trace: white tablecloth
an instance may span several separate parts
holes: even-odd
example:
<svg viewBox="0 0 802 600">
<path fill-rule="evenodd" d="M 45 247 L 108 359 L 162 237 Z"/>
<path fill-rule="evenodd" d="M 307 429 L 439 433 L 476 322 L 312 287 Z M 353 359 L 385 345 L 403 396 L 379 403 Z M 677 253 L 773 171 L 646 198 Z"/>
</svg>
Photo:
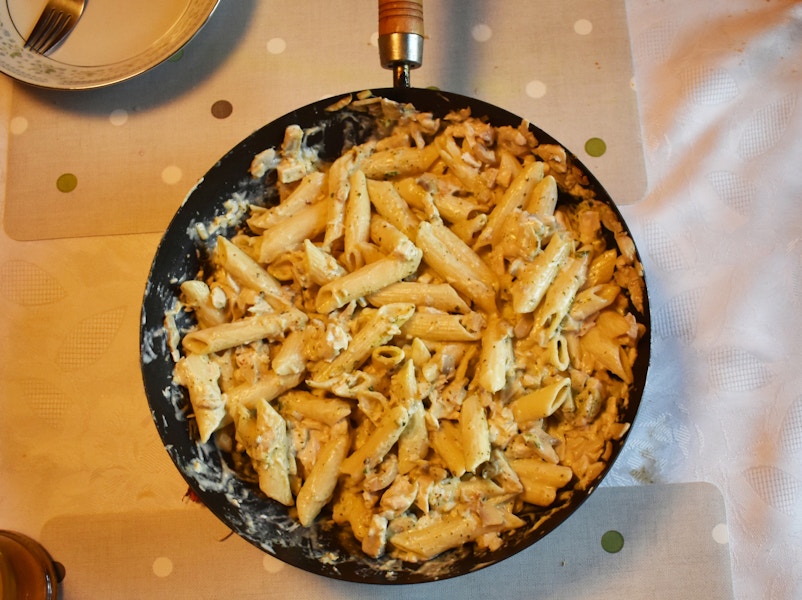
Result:
<svg viewBox="0 0 802 600">
<path fill-rule="evenodd" d="M 735 598 L 784 600 L 802 597 L 802 263 L 802 5 L 790 0 L 630 0 L 626 2 L 648 182 L 643 198 L 622 207 L 647 269 L 653 316 L 652 366 L 642 407 L 628 445 L 606 483 L 613 486 L 700 481 L 718 486 L 726 505 Z M 0 237 L 0 524 L 36 536 L 50 519 L 63 514 L 182 508 L 185 485 L 173 468 L 150 421 L 138 376 L 138 302 L 159 236 L 155 233 L 26 241 L 16 241 L 6 230 Z M 549 75 L 531 56 L 523 87 L 501 91 L 477 81 L 456 81 L 451 89 L 502 104 L 501 98 L 520 94 L 522 113 L 549 89 Z M 9 138 L 25 129 L 24 115 L 15 114 L 8 79 L 0 80 L 0 157 L 8 154 Z M 502 3 L 476 2 L 464 14 L 489 49 L 503 34 L 491 28 Z M 281 50 L 281 16 L 269 28 L 267 55 Z M 577 29 L 590 37 L 604 33 L 589 19 L 576 15 Z M 341 90 L 363 85 L 358 74 L 343 72 Z M 222 96 L 199 85 L 208 106 Z M 92 410 L 71 411 L 76 396 Z M 298 78 L 314 78 L 317 62 Z M 161 173 L 167 179 L 181 175 L 181 170 Z M 0 190 L 11 175 L 3 168 Z"/>
</svg>

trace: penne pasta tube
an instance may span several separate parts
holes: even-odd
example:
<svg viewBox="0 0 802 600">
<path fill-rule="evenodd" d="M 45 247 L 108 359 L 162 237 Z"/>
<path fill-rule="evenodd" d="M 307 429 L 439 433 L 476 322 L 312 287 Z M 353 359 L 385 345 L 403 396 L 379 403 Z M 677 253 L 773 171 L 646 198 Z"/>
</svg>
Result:
<svg viewBox="0 0 802 600">
<path fill-rule="evenodd" d="M 330 202 L 327 200 L 305 207 L 284 221 L 266 230 L 262 233 L 259 251 L 259 263 L 264 264 L 269 264 L 281 254 L 297 247 L 306 239 L 311 239 L 323 232 L 326 228 L 330 206 Z"/>
<path fill-rule="evenodd" d="M 443 218 L 451 222 L 464 221 L 470 221 L 475 219 L 480 216 L 486 215 L 480 205 L 465 198 L 446 193 L 434 195 L 433 200 L 438 211 Z"/>
<path fill-rule="evenodd" d="M 570 356 L 568 350 L 568 344 L 565 336 L 561 334 L 557 334 L 548 341 L 545 354 L 547 363 L 551 365 L 558 371 L 567 371 L 570 366 Z"/>
<path fill-rule="evenodd" d="M 396 443 L 409 421 L 410 404 L 396 404 L 387 410 L 376 428 L 362 445 L 342 461 L 339 472 L 346 474 L 355 482 L 361 481 L 365 476 L 379 466 L 385 456 Z"/>
<path fill-rule="evenodd" d="M 416 243 L 423 252 L 423 260 L 442 278 L 488 313 L 496 312 L 496 301 L 494 287 L 496 279 L 489 267 L 461 240 L 453 232 L 445 233 L 446 229 L 424 221 L 420 223 Z"/>
<path fill-rule="evenodd" d="M 479 313 L 473 313 L 466 315 L 456 315 L 433 312 L 425 312 L 417 311 L 412 316 L 401 328 L 401 333 L 410 339 L 418 338 L 429 341 L 448 342 L 466 342 L 479 340 L 482 336 L 482 328 L 484 321 Z"/>
<path fill-rule="evenodd" d="M 396 189 L 401 197 L 406 201 L 408 205 L 422 213 L 425 219 L 430 221 L 439 219 L 439 213 L 434 201 L 433 194 L 421 185 L 412 177 L 407 177 L 394 182 Z"/>
<path fill-rule="evenodd" d="M 271 401 L 277 398 L 285 392 L 297 386 L 303 379 L 302 373 L 280 376 L 272 370 L 261 376 L 257 382 L 252 384 L 241 384 L 226 392 L 225 396 L 230 412 L 240 406 L 252 410 L 261 399 Z"/>
<path fill-rule="evenodd" d="M 553 215 L 558 198 L 558 188 L 555 178 L 551 175 L 546 175 L 531 191 L 523 207 L 526 212 L 537 215 Z"/>
<path fill-rule="evenodd" d="M 495 245 L 503 237 L 505 230 L 503 226 L 505 222 L 516 209 L 521 207 L 537 184 L 544 178 L 544 162 L 533 160 L 527 164 L 515 177 L 489 215 L 487 224 L 479 236 L 474 249 L 480 249 L 488 245 Z"/>
<path fill-rule="evenodd" d="M 569 313 L 572 318 L 578 321 L 582 321 L 604 309 L 612 304 L 618 296 L 621 290 L 619 286 L 610 283 L 597 285 L 585 289 L 578 293 L 575 300 L 572 305 Z"/>
<path fill-rule="evenodd" d="M 428 307 L 449 313 L 459 313 L 464 314 L 470 312 L 470 308 L 462 298 L 450 284 L 439 284 L 399 281 L 388 286 L 366 297 L 369 303 L 375 306 L 381 306 L 392 303 L 403 302 L 412 303 L 419 307 Z"/>
<path fill-rule="evenodd" d="M 278 224 L 307 206 L 325 197 L 322 193 L 326 177 L 323 172 L 316 171 L 306 175 L 292 192 L 279 204 L 263 212 L 250 217 L 247 222 L 253 231 L 260 233 Z"/>
<path fill-rule="evenodd" d="M 570 379 L 566 377 L 519 397 L 511 403 L 510 407 L 516 421 L 520 427 L 524 427 L 531 422 L 549 417 L 564 404 L 571 394 L 571 388 Z"/>
<path fill-rule="evenodd" d="M 313 467 L 303 484 L 296 497 L 296 505 L 298 512 L 298 518 L 302 526 L 308 526 L 312 524 L 320 512 L 323 506 L 331 500 L 337 483 L 341 465 L 347 453 L 350 442 L 350 438 L 347 432 L 332 432 L 332 436 L 327 443 L 323 446 Z"/>
<path fill-rule="evenodd" d="M 588 269 L 587 283 L 588 287 L 593 287 L 597 285 L 608 283 L 612 280 L 615 270 L 618 254 L 615 249 L 610 249 L 603 252 L 593 260 Z"/>
<path fill-rule="evenodd" d="M 523 458 L 510 460 L 509 464 L 519 477 L 526 488 L 526 482 L 538 482 L 558 488 L 565 486 L 571 480 L 573 473 L 569 467 L 544 461 L 538 458 Z"/>
<path fill-rule="evenodd" d="M 334 280 L 321 287 L 317 294 L 316 301 L 316 308 L 319 313 L 324 314 L 340 308 L 352 301 L 369 295 L 380 290 L 409 276 L 417 270 L 423 253 L 408 240 L 406 244 L 402 245 L 393 255 L 365 265 L 357 270 Z"/>
<path fill-rule="evenodd" d="M 347 272 L 337 261 L 332 255 L 317 246 L 308 239 L 304 240 L 304 262 L 307 273 L 312 282 L 321 286 L 347 274 Z"/>
<path fill-rule="evenodd" d="M 399 437 L 398 444 L 398 469 L 400 474 L 406 474 L 419 464 L 419 462 L 426 458 L 429 448 L 429 436 L 425 419 L 425 410 L 421 399 L 415 399 L 410 409 L 410 415 L 409 422 Z"/>
<path fill-rule="evenodd" d="M 479 467 L 490 459 L 491 453 L 491 445 L 489 428 L 485 409 L 477 393 L 469 395 L 464 401 L 460 411 L 460 431 L 466 470 L 474 474 Z"/>
<path fill-rule="evenodd" d="M 568 313 L 578 290 L 585 281 L 588 259 L 588 253 L 579 256 L 567 259 L 564 267 L 555 278 L 548 290 L 542 304 L 534 314 L 534 325 L 536 329 L 542 330 L 545 335 L 546 340 L 551 339 L 557 332 L 564 318 Z"/>
<path fill-rule="evenodd" d="M 427 170 L 437 159 L 439 155 L 436 147 L 430 144 L 421 148 L 415 147 L 399 147 L 380 150 L 366 157 L 361 166 L 368 178 L 376 180 L 382 180 L 419 174 Z"/>
<path fill-rule="evenodd" d="M 351 414 L 351 404 L 344 400 L 316 395 L 303 390 L 291 390 L 282 394 L 279 398 L 281 412 L 285 414 L 295 413 L 304 417 L 316 420 L 330 426 L 334 425 Z"/>
<path fill-rule="evenodd" d="M 381 216 L 374 216 L 370 223 L 369 238 L 373 243 L 377 245 L 384 254 L 390 255 L 396 252 L 401 248 L 407 247 L 411 242 L 409 237 Z"/>
<path fill-rule="evenodd" d="M 329 248 L 344 235 L 344 214 L 345 204 L 350 192 L 350 175 L 354 168 L 355 154 L 353 148 L 337 158 L 331 166 L 328 173 L 328 208 L 327 221 L 325 226 L 324 247 Z"/>
<path fill-rule="evenodd" d="M 377 213 L 402 232 L 414 242 L 420 220 L 412 211 L 407 203 L 399 194 L 392 182 L 367 179 L 367 188 L 371 202 Z"/>
<path fill-rule="evenodd" d="M 409 560 L 428 560 L 449 549 L 465 544 L 483 533 L 480 518 L 471 511 L 453 511 L 439 520 L 429 521 L 427 525 L 413 528 L 396 534 L 389 538 L 389 543 L 412 556 L 404 556 Z"/>
<path fill-rule="evenodd" d="M 462 445 L 462 436 L 457 424 L 451 421 L 446 420 L 442 420 L 438 428 L 430 433 L 430 442 L 431 446 L 454 477 L 461 477 L 467 472 L 465 457 Z"/>
<path fill-rule="evenodd" d="M 182 344 L 187 353 L 205 354 L 217 352 L 263 339 L 276 339 L 290 329 L 302 328 L 305 324 L 308 318 L 303 312 L 294 309 L 281 313 L 268 313 L 247 317 L 243 319 L 189 332 L 184 338 Z"/>
<path fill-rule="evenodd" d="M 524 488 L 521 499 L 526 502 L 540 506 L 550 506 L 556 498 L 556 491 L 569 483 L 573 476 L 572 469 L 566 466 L 549 463 L 537 458 L 528 459 L 524 458 L 510 461 L 510 465 L 518 476 Z"/>
<path fill-rule="evenodd" d="M 255 419 L 250 410 L 241 407 L 237 410 L 236 423 L 236 438 L 244 447 L 251 459 L 258 476 L 260 489 L 269 497 L 289 507 L 294 504 L 294 498 L 290 489 L 289 474 L 289 443 L 285 421 L 272 407 L 267 400 L 262 399 L 257 403 Z"/>
<path fill-rule="evenodd" d="M 571 242 L 569 237 L 562 233 L 555 233 L 551 238 L 545 249 L 530 263 L 520 271 L 510 288 L 514 312 L 525 313 L 533 312 L 539 304 L 571 251 Z"/>
<path fill-rule="evenodd" d="M 507 382 L 507 375 L 514 363 L 514 357 L 512 339 L 512 327 L 498 315 L 494 314 L 489 319 L 487 327 L 483 333 L 479 361 L 476 378 L 477 383 L 485 390 L 491 393 L 495 393 L 505 387 Z"/>
<path fill-rule="evenodd" d="M 306 357 L 304 351 L 304 346 L 306 342 L 306 329 L 302 330 L 296 330 L 289 333 L 279 348 L 271 363 L 272 369 L 280 376 L 303 373 L 306 369 Z"/>
<path fill-rule="evenodd" d="M 345 349 L 313 376 L 312 380 L 318 382 L 325 381 L 329 379 L 351 371 L 359 366 L 370 354 L 375 347 L 383 345 L 399 333 L 403 323 L 411 317 L 415 310 L 414 305 L 398 303 L 384 306 L 376 310 L 367 322 L 353 337 L 351 341 Z"/>
<path fill-rule="evenodd" d="M 363 265 L 365 261 L 359 249 L 360 245 L 368 241 L 371 216 L 371 205 L 367 187 L 366 177 L 363 171 L 357 169 L 351 174 L 349 195 L 344 210 L 344 250 L 342 259 L 344 264 L 350 271 L 354 271 Z"/>
<path fill-rule="evenodd" d="M 263 452 L 263 458 L 257 465 L 260 489 L 270 497 L 287 506 L 294 504 L 294 499 L 290 487 L 289 476 L 290 472 L 289 443 L 286 422 L 267 400 L 263 399 L 257 403 L 257 413 L 256 420 L 258 436 L 257 448 Z"/>
<path fill-rule="evenodd" d="M 217 240 L 214 254 L 216 262 L 239 283 L 257 291 L 273 296 L 280 294 L 281 290 L 279 282 L 274 278 L 246 253 L 221 235 Z"/>
<path fill-rule="evenodd" d="M 184 304 L 192 308 L 199 325 L 203 328 L 206 328 L 224 323 L 227 319 L 223 311 L 215 306 L 212 297 L 210 288 L 205 282 L 196 280 L 190 280 L 182 283 L 180 287 L 182 296 L 182 300 Z"/>
<path fill-rule="evenodd" d="M 200 438 L 200 443 L 206 443 L 210 438 L 213 432 L 223 424 L 227 416 L 225 404 L 218 382 L 221 372 L 219 365 L 210 361 L 208 356 L 191 354 L 178 360 L 175 370 L 175 377 L 177 382 L 187 388 Z"/>
<path fill-rule="evenodd" d="M 622 345 L 618 342 L 604 334 L 598 326 L 590 329 L 585 335 L 580 338 L 580 344 L 583 349 L 592 355 L 602 368 L 608 370 L 626 383 L 631 383 L 633 379 L 630 362 Z"/>
<path fill-rule="evenodd" d="M 405 358 L 404 350 L 397 346 L 388 345 L 384 346 L 380 346 L 374 349 L 371 354 L 371 363 L 385 370 L 390 370 L 402 363 Z"/>
</svg>

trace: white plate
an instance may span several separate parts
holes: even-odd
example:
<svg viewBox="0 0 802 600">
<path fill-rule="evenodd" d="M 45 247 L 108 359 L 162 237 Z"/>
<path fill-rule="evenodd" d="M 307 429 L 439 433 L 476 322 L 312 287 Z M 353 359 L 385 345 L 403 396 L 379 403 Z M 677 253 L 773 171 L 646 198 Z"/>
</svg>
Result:
<svg viewBox="0 0 802 600">
<path fill-rule="evenodd" d="M 220 0 L 163 0 L 147 2 L 140 0 L 89 0 L 79 23 L 67 39 L 47 56 L 38 55 L 23 48 L 25 41 L 47 0 L 0 0 L 0 71 L 20 81 L 40 87 L 59 89 L 89 89 L 116 83 L 140 74 L 169 58 L 185 45 L 207 21 Z"/>
</svg>

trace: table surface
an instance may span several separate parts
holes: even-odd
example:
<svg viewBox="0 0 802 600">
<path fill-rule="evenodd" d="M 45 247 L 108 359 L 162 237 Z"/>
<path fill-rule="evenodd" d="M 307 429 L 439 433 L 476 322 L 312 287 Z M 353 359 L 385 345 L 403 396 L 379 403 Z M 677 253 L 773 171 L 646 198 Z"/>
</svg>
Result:
<svg viewBox="0 0 802 600">
<path fill-rule="evenodd" d="M 729 552 L 733 598 L 802 598 L 802 343 L 802 168 L 802 5 L 790 0 L 620 0 L 593 12 L 597 2 L 508 2 L 509 11 L 489 11 L 490 1 L 451 2 L 427 0 L 427 55 L 413 82 L 479 97 L 531 119 L 576 152 L 620 201 L 647 270 L 653 322 L 652 366 L 641 410 L 624 451 L 601 491 L 643 500 L 639 487 L 660 491 L 659 515 L 689 513 L 691 522 L 708 514 L 717 544 Z M 0 526 L 60 544 L 76 517 L 91 515 L 122 524 L 174 511 L 187 515 L 186 486 L 164 451 L 149 414 L 139 378 L 139 304 L 161 226 L 197 177 L 230 146 L 254 128 L 293 107 L 340 91 L 385 84 L 387 75 L 377 67 L 373 17 L 346 14 L 349 2 L 319 2 L 315 14 L 296 18 L 290 2 L 255 0 L 221 4 L 209 24 L 186 48 L 182 56 L 129 83 L 96 92 L 78 94 L 37 91 L 0 76 L 0 200 L 5 212 L 0 247 Z M 722 515 L 713 515 L 678 492 L 697 493 L 700 488 L 721 499 Z M 62 173 L 77 174 L 77 192 L 38 195 L 38 185 L 50 188 Z M 121 184 L 132 200 L 103 212 L 98 199 Z M 133 160 L 115 169 L 108 166 L 108 149 L 120 146 L 119 135 Z M 449 588 L 446 597 L 463 595 L 470 585 L 487 586 L 492 570 Z M 34 151 L 49 131 L 66 162 Z M 609 589 L 623 576 L 598 562 L 589 565 Z M 270 75 L 269 79 L 230 79 L 249 62 Z M 154 179 L 112 179 L 125 169 L 155 169 Z M 597 158 L 584 152 L 590 137 L 605 139 L 608 152 Z M 353 69 L 311 60 L 322 53 L 346 56 Z M 671 519 L 658 519 L 657 535 L 673 544 Z M 188 158 L 163 162 L 184 144 L 196 144 Z M 147 219 L 151 191 L 161 189 L 163 200 Z M 362 35 L 338 32 L 337 16 L 352 24 Z M 577 79 L 568 66 L 589 62 L 592 68 Z M 662 543 L 654 538 L 641 548 L 657 557 Z M 241 45 L 225 35 L 236 25 L 244 31 Z M 551 23 L 557 12 L 569 14 L 562 30 Z M 447 14 L 460 14 L 439 37 Z M 86 171 L 88 156 L 105 176 Z M 556 574 L 545 585 L 564 591 Z M 632 52 L 621 53 L 621 30 Z M 676 561 L 680 579 L 690 561 Z M 521 37 L 526 24 L 542 31 Z M 203 123 L 199 133 L 180 124 Z M 553 548 L 566 541 L 556 531 Z M 631 575 L 642 563 L 626 564 Z"/>
</svg>

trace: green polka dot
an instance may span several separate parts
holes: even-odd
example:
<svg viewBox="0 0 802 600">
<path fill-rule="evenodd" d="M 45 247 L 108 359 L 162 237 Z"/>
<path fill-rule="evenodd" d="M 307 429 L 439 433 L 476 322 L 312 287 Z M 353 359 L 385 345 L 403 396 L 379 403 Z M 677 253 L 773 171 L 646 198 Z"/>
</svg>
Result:
<svg viewBox="0 0 802 600">
<path fill-rule="evenodd" d="M 624 547 L 624 537 L 619 531 L 611 530 L 604 533 L 601 538 L 601 545 L 604 550 L 609 553 L 617 553 Z"/>
<path fill-rule="evenodd" d="M 58 190 L 62 192 L 67 193 L 71 192 L 77 188 L 78 182 L 77 178 L 74 174 L 70 173 L 65 173 L 58 177 L 56 184 Z"/>
<path fill-rule="evenodd" d="M 180 49 L 175 53 L 167 60 L 170 62 L 175 62 L 180 61 L 183 56 L 184 52 L 184 48 Z"/>
<path fill-rule="evenodd" d="M 595 137 L 587 140 L 585 146 L 585 150 L 588 155 L 595 157 L 599 157 L 603 155 L 606 151 L 606 143 L 600 138 Z"/>
</svg>

